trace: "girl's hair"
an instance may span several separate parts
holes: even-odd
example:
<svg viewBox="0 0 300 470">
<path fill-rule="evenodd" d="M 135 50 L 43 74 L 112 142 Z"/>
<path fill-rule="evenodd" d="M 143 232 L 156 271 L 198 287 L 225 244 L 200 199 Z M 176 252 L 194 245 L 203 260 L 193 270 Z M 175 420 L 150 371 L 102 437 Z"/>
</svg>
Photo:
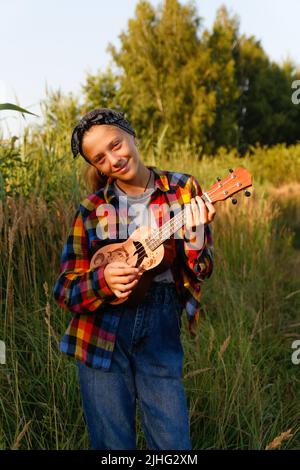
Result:
<svg viewBox="0 0 300 470">
<path fill-rule="evenodd" d="M 87 164 L 85 169 L 84 172 L 84 179 L 87 187 L 89 191 L 94 192 L 98 191 L 99 189 L 104 188 L 107 182 L 108 178 L 107 176 L 100 173 L 99 170 L 92 165 L 91 164 Z"/>
</svg>

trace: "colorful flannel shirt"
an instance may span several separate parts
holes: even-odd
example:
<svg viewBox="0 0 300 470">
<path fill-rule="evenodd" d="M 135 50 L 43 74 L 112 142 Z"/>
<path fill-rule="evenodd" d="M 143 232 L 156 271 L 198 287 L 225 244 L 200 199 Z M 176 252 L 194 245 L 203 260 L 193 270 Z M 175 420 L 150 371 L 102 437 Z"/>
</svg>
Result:
<svg viewBox="0 0 300 470">
<path fill-rule="evenodd" d="M 116 315 L 105 311 L 105 306 L 114 295 L 107 284 L 104 275 L 104 265 L 94 269 L 90 269 L 90 261 L 94 252 L 102 246 L 113 241 L 122 242 L 119 236 L 119 222 L 122 218 L 121 209 L 118 213 L 119 202 L 113 188 L 113 178 L 111 176 L 105 186 L 84 199 L 77 210 L 66 242 L 62 251 L 59 275 L 53 290 L 54 299 L 60 307 L 66 308 L 72 312 L 72 317 L 59 345 L 60 351 L 82 361 L 89 367 L 109 370 L 120 317 L 116 310 Z M 177 254 L 176 261 L 171 268 L 182 309 L 185 308 L 190 331 L 190 325 L 198 322 L 200 313 L 201 282 L 212 274 L 213 266 L 213 249 L 210 225 L 205 225 L 204 234 L 204 245 L 200 250 L 187 249 L 182 226 L 180 237 L 174 238 Z M 155 190 L 151 195 L 151 208 L 169 205 L 175 202 L 182 207 L 194 197 L 203 193 L 196 178 L 188 174 L 161 170 L 153 166 L 146 166 L 154 171 L 155 181 Z M 156 225 L 161 228 L 164 221 L 162 211 L 154 209 Z M 116 224 L 109 207 L 113 208 L 118 215 Z M 109 205 L 107 210 L 99 210 L 101 205 Z M 99 239 L 99 228 L 102 234 Z M 106 240 L 102 236 L 106 232 Z"/>
</svg>

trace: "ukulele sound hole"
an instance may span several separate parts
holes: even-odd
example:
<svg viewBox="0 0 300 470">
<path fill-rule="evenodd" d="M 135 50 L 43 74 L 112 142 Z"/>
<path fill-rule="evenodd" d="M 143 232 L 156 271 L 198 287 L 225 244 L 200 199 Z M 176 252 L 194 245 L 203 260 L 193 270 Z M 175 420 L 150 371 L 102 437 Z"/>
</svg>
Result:
<svg viewBox="0 0 300 470">
<path fill-rule="evenodd" d="M 136 254 L 138 257 L 136 264 L 136 266 L 140 266 L 145 258 L 148 257 L 143 245 L 138 241 L 134 241 L 133 243 L 135 247 L 134 257 Z"/>
</svg>

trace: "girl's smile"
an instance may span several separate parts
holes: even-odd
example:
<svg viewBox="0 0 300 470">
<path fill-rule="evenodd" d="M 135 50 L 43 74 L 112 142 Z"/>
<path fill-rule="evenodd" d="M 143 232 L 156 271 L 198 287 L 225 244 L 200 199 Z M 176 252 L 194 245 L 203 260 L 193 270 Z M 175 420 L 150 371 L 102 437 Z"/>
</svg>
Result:
<svg viewBox="0 0 300 470">
<path fill-rule="evenodd" d="M 115 173 L 122 174 L 126 173 L 128 171 L 129 167 L 129 162 L 127 161 L 128 162 L 124 162 L 126 163 L 122 165 L 119 170 L 116 170 Z"/>
</svg>

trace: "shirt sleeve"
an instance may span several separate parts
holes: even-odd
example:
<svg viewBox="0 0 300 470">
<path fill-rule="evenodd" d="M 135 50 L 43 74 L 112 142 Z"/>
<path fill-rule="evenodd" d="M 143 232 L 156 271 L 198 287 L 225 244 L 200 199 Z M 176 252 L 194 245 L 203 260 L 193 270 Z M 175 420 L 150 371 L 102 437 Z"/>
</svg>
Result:
<svg viewBox="0 0 300 470">
<path fill-rule="evenodd" d="M 206 224 L 204 228 L 204 242 L 202 247 L 200 250 L 192 249 L 192 243 L 190 246 L 185 240 L 183 243 L 184 250 L 184 254 L 186 265 L 196 278 L 198 281 L 202 281 L 205 279 L 210 277 L 213 271 L 213 258 L 214 260 L 213 248 L 212 231 L 210 225 Z M 199 182 L 192 176 L 190 177 L 191 189 L 191 198 L 193 198 L 197 195 L 201 196 L 203 194 Z"/>
<path fill-rule="evenodd" d="M 66 308 L 75 313 L 80 314 L 93 314 L 109 297 L 114 295 L 107 284 L 104 275 L 104 265 L 94 269 L 90 269 L 90 263 L 88 253 L 88 240 L 83 221 L 81 210 L 79 208 L 76 213 L 72 223 L 71 229 L 63 249 L 60 262 L 60 274 L 54 286 L 53 293 L 54 299 L 60 307 Z"/>
</svg>

